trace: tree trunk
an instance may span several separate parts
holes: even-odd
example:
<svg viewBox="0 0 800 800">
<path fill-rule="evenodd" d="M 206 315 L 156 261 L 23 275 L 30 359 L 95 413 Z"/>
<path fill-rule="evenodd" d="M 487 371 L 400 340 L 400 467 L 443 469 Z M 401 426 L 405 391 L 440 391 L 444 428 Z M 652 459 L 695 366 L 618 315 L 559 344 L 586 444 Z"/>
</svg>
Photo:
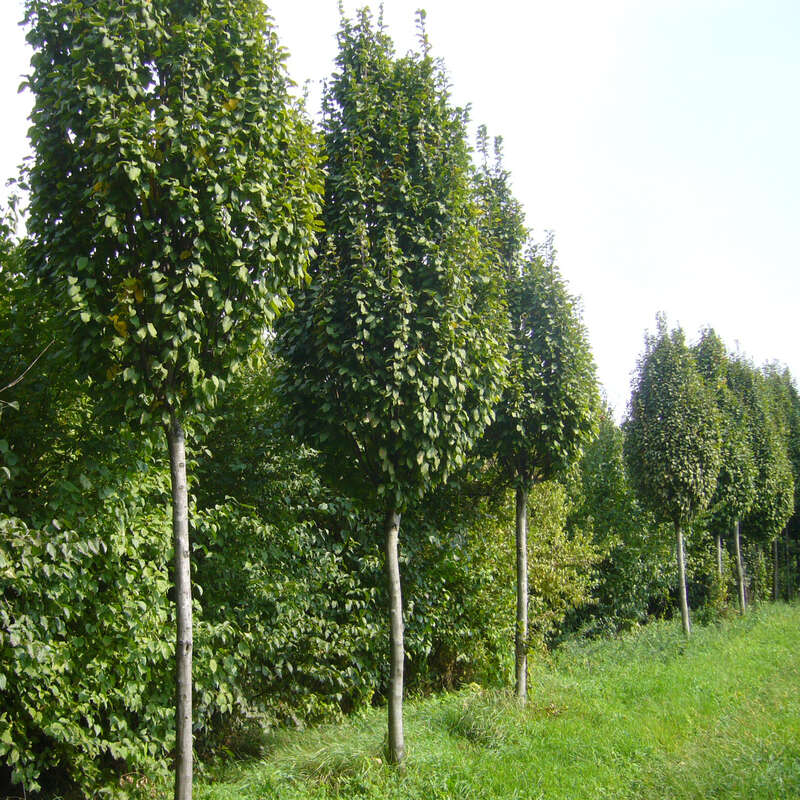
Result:
<svg viewBox="0 0 800 800">
<path fill-rule="evenodd" d="M 785 575 L 785 597 L 787 601 L 791 601 L 791 596 L 793 585 L 793 577 L 791 569 L 792 562 L 791 558 L 789 529 L 787 525 L 784 531 L 785 543 L 785 562 L 786 566 Z"/>
<path fill-rule="evenodd" d="M 517 566 L 517 605 L 515 639 L 515 686 L 517 700 L 522 704 L 526 703 L 527 695 L 528 601 L 527 523 L 527 507 L 528 491 L 519 486 L 516 491 L 516 544 Z"/>
<path fill-rule="evenodd" d="M 390 763 L 402 765 L 405 755 L 403 720 L 404 628 L 398 550 L 400 517 L 393 505 L 386 514 L 384 530 L 385 534 L 385 563 L 389 600 L 390 624 L 390 681 L 388 701 L 388 749 L 387 756 Z"/>
<path fill-rule="evenodd" d="M 716 539 L 717 570 L 720 583 L 721 583 L 723 579 L 723 561 L 722 540 L 721 535 L 717 534 Z"/>
<path fill-rule="evenodd" d="M 772 543 L 773 568 L 772 595 L 772 600 L 777 601 L 779 597 L 779 565 L 778 542 L 777 536 Z"/>
<path fill-rule="evenodd" d="M 679 524 L 675 524 L 677 554 L 679 573 L 679 583 L 678 590 L 682 619 L 683 630 L 687 638 L 691 636 L 691 626 L 688 603 L 686 577 L 685 560 L 682 531 Z"/>
<path fill-rule="evenodd" d="M 189 532 L 188 527 L 188 498 L 184 434 L 181 424 L 173 415 L 167 433 L 170 459 L 173 515 L 174 575 L 177 629 L 176 650 L 176 730 L 174 800 L 192 800 L 192 650 L 193 646 Z"/>
<path fill-rule="evenodd" d="M 744 570 L 741 552 L 740 535 L 740 526 L 738 518 L 734 524 L 733 533 L 734 537 L 738 587 L 739 593 L 739 598 L 740 614 L 745 614 L 747 605 L 744 574 Z"/>
</svg>

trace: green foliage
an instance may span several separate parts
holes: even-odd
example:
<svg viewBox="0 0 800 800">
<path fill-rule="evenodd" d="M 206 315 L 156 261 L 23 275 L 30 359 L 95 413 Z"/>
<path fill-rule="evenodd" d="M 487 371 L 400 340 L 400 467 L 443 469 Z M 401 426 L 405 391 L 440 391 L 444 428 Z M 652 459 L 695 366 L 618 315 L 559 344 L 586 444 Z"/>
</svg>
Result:
<svg viewBox="0 0 800 800">
<path fill-rule="evenodd" d="M 34 49 L 29 86 L 35 98 L 30 134 L 35 156 L 27 175 L 31 198 L 28 228 L 33 240 L 29 265 L 40 280 L 40 290 L 52 290 L 69 320 L 80 366 L 92 377 L 101 393 L 125 398 L 128 411 L 143 421 L 168 419 L 168 409 L 189 411 L 206 404 L 246 355 L 268 321 L 286 304 L 286 285 L 302 280 L 310 250 L 321 180 L 314 161 L 310 128 L 289 101 L 282 52 L 261 3 L 251 0 L 219 0 L 197 4 L 144 0 L 84 2 L 27 1 L 28 40 Z"/>
<path fill-rule="evenodd" d="M 366 9 L 352 21 L 342 19 L 336 70 L 324 98 L 324 126 L 327 178 L 320 255 L 311 266 L 312 284 L 295 299 L 295 314 L 285 320 L 276 343 L 287 363 L 282 386 L 303 436 L 324 451 L 336 454 L 335 473 L 368 484 L 378 494 L 391 495 L 400 506 L 457 468 L 490 419 L 504 376 L 505 315 L 497 276 L 484 265 L 479 246 L 471 190 L 470 154 L 465 140 L 466 112 L 449 104 L 446 76 L 423 38 L 422 49 L 398 59 L 383 28 L 375 28 Z"/>
<path fill-rule="evenodd" d="M 764 552 L 761 546 L 749 544 L 745 549 L 745 560 L 750 566 L 751 578 L 749 588 L 749 600 L 753 603 L 765 602 L 771 598 L 771 571 L 768 567 Z"/>
<path fill-rule="evenodd" d="M 530 518 L 530 531 L 528 539 L 529 595 L 529 643 L 543 650 L 553 635 L 561 631 L 564 620 L 569 614 L 592 600 L 592 593 L 597 581 L 596 568 L 603 552 L 592 542 L 591 532 L 580 530 L 577 526 L 567 527 L 567 518 L 570 506 L 565 488 L 557 482 L 550 481 L 534 485 L 529 496 Z M 509 552 L 509 565 L 512 560 Z"/>
<path fill-rule="evenodd" d="M 478 152 L 482 158 L 482 165 L 476 172 L 474 180 L 479 209 L 479 231 L 483 248 L 487 258 L 510 280 L 517 275 L 521 266 L 521 255 L 530 233 L 525 225 L 525 217 L 521 202 L 512 193 L 510 183 L 510 173 L 504 168 L 501 136 L 494 139 L 494 162 L 490 164 L 487 129 L 482 125 L 478 131 Z"/>
<path fill-rule="evenodd" d="M 800 531 L 800 397 L 795 382 L 788 369 L 769 364 L 765 369 L 768 394 L 770 398 L 774 416 L 782 438 L 785 442 L 788 456 L 791 465 L 794 488 L 794 507 L 792 519 L 788 524 L 796 537 Z"/>
<path fill-rule="evenodd" d="M 317 453 L 293 441 L 272 376 L 276 366 L 269 352 L 260 366 L 241 371 L 219 404 L 217 424 L 206 440 L 210 451 L 199 459 L 196 470 L 200 508 L 212 510 L 230 494 L 249 506 L 249 522 L 229 523 L 209 542 L 203 524 L 196 530 L 198 580 L 205 588 L 204 605 L 231 608 L 224 613 L 262 643 L 252 654 L 252 693 L 269 719 L 311 718 L 358 706 L 385 689 L 384 643 L 376 633 L 383 624 L 384 588 L 380 553 L 373 535 L 381 520 L 365 504 L 326 484 Z M 512 632 L 514 597 L 510 566 L 514 552 L 504 527 L 510 508 L 506 496 L 500 502 L 468 496 L 463 485 L 453 482 L 409 504 L 404 517 L 403 568 L 408 684 L 412 691 L 457 686 L 472 680 L 502 685 L 507 674 L 506 643 Z M 531 513 L 538 526 L 530 541 L 531 572 L 538 590 L 531 607 L 537 647 L 559 626 L 568 606 L 586 600 L 594 551 L 581 535 L 567 535 L 564 526 L 568 498 L 560 487 L 547 485 L 531 496 Z M 277 675 L 272 662 L 291 662 L 293 671 Z M 322 638 L 331 649 L 319 650 Z"/>
<path fill-rule="evenodd" d="M 445 491 L 446 504 L 437 506 L 437 499 L 429 497 L 410 508 L 406 515 L 406 552 L 403 565 L 404 589 L 410 601 L 406 637 L 411 652 L 410 671 L 413 685 L 450 688 L 472 681 L 494 686 L 505 687 L 510 671 L 508 641 L 513 639 L 515 599 L 513 567 L 515 550 L 513 539 L 508 536 L 507 520 L 513 513 L 513 497 L 506 493 L 498 502 L 461 497 L 460 504 L 453 503 L 450 491 L 458 495 L 457 487 Z M 529 496 L 530 534 L 528 538 L 530 650 L 544 652 L 553 637 L 560 632 L 568 615 L 590 601 L 600 553 L 586 533 L 565 526 L 570 505 L 565 489 L 556 482 L 547 482 L 535 485 Z M 415 653 L 423 654 L 422 663 L 416 663 Z"/>
<path fill-rule="evenodd" d="M 597 567 L 597 584 L 593 591 L 595 602 L 583 608 L 573 619 L 573 624 L 593 633 L 628 627 L 646 622 L 651 615 L 662 613 L 668 604 L 670 589 L 675 581 L 675 566 L 668 533 L 660 530 L 652 514 L 640 506 L 626 472 L 623 453 L 623 432 L 615 423 L 610 410 L 606 407 L 599 416 L 599 431 L 597 439 L 588 445 L 580 464 L 579 477 L 568 485 L 575 502 L 570 514 L 570 524 L 591 531 L 596 546 L 604 555 Z"/>
<path fill-rule="evenodd" d="M 576 300 L 570 296 L 555 264 L 553 250 L 546 247 L 530 249 L 518 270 L 510 269 L 506 287 L 511 326 L 508 341 L 510 371 L 502 398 L 495 410 L 496 419 L 487 432 L 486 445 L 496 456 L 508 480 L 530 487 L 534 482 L 553 479 L 579 458 L 583 448 L 594 436 L 599 401 L 594 365 L 585 328 L 580 318 Z"/>
<path fill-rule="evenodd" d="M 623 800 L 696 800 L 700 798 L 771 800 L 800 794 L 800 698 L 796 690 L 796 654 L 800 645 L 800 610 L 796 605 L 772 604 L 760 606 L 751 617 L 696 627 L 694 639 L 686 644 L 673 622 L 660 622 L 609 640 L 576 640 L 561 648 L 550 661 L 531 668 L 532 698 L 524 710 L 508 694 L 481 691 L 476 687 L 412 701 L 407 705 L 407 727 L 415 742 L 405 776 L 387 768 L 379 757 L 383 720 L 377 709 L 335 724 L 281 733 L 269 738 L 269 756 L 232 766 L 197 785 L 198 800 L 300 800 L 346 798 L 405 800 L 503 800 L 516 796 L 558 800 L 589 797 Z"/>
<path fill-rule="evenodd" d="M 632 482 L 641 501 L 661 521 L 683 526 L 691 522 L 711 501 L 719 472 L 721 451 L 719 415 L 713 397 L 704 384 L 679 328 L 668 334 L 664 318 L 659 316 L 657 334 L 645 338 L 645 351 L 638 364 L 625 431 L 625 454 Z"/>
<path fill-rule="evenodd" d="M 755 499 L 756 466 L 747 431 L 747 410 L 728 384 L 728 368 L 729 360 L 722 341 L 711 328 L 702 332 L 699 342 L 693 349 L 698 368 L 709 390 L 715 399 L 720 418 L 721 430 L 721 462 L 715 491 L 710 504 L 712 511 L 712 524 L 715 531 L 727 535 L 736 520 L 741 520 L 750 509 Z"/>
<path fill-rule="evenodd" d="M 30 790 L 37 788 L 40 779 L 58 774 L 80 786 L 88 794 L 111 785 L 112 770 L 124 764 L 128 770 L 149 772 L 160 767 L 171 728 L 170 641 L 163 636 L 169 622 L 168 575 L 163 555 L 169 539 L 166 515 L 160 507 L 148 512 L 145 499 L 151 491 L 163 492 L 163 477 L 136 475 L 137 487 L 104 484 L 93 474 L 95 512 L 32 528 L 18 518 L 0 516 L 0 597 L 0 675 L 3 712 L 0 716 L 0 754 L 13 771 L 12 778 Z M 66 479 L 60 489 L 67 496 L 74 487 Z M 51 505 L 59 505 L 56 492 Z"/>
<path fill-rule="evenodd" d="M 753 453 L 756 468 L 755 495 L 748 514 L 743 518 L 743 534 L 749 541 L 770 542 L 779 534 L 793 513 L 794 507 L 794 484 L 786 440 L 781 435 L 779 420 L 773 412 L 764 377 L 753 365 L 741 358 L 732 360 L 729 369 L 729 381 L 731 388 L 745 408 L 749 445 Z"/>
</svg>

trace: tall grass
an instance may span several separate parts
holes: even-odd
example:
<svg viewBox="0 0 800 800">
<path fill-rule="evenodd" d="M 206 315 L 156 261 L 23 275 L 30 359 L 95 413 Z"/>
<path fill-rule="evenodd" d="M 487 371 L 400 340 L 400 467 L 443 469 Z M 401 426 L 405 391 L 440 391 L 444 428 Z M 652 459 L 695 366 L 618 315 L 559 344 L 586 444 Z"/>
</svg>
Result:
<svg viewBox="0 0 800 800">
<path fill-rule="evenodd" d="M 265 754 L 259 759 L 231 765 L 197 785 L 197 800 L 309 800 L 313 798 L 391 798 L 417 800 L 516 798 L 527 800 L 686 800 L 697 798 L 764 800 L 800 798 L 800 606 L 766 605 L 744 619 L 696 628 L 692 640 L 685 642 L 677 625 L 657 623 L 612 640 L 567 643 L 548 662 L 532 665 L 530 684 L 531 702 L 522 710 L 510 695 L 470 687 L 460 692 L 422 699 L 407 705 L 407 738 L 410 747 L 405 775 L 383 762 L 385 714 L 377 709 L 335 725 L 322 726 L 301 732 L 282 732 L 265 740 Z"/>
</svg>

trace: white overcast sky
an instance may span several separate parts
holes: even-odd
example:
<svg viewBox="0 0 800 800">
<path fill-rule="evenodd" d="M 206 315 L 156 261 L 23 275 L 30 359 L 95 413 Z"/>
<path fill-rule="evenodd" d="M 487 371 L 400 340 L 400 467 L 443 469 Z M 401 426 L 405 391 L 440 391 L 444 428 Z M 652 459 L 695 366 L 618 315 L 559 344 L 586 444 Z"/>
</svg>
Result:
<svg viewBox="0 0 800 800">
<path fill-rule="evenodd" d="M 787 0 L 496 0 L 384 0 L 384 18 L 400 53 L 415 45 L 414 11 L 423 5 L 434 55 L 442 58 L 450 76 L 454 101 L 471 106 L 473 121 L 504 137 L 506 164 L 535 235 L 554 230 L 561 268 L 573 293 L 580 295 L 600 378 L 619 417 L 625 411 L 633 371 L 646 329 L 654 330 L 656 313 L 664 310 L 671 325 L 680 324 L 692 340 L 702 326 L 713 326 L 731 349 L 739 348 L 759 362 L 776 359 L 800 377 L 800 351 L 797 333 L 800 297 L 800 1 Z M 332 72 L 338 19 L 337 0 L 275 0 L 268 4 L 289 55 L 289 72 L 300 85 L 309 80 L 312 111 L 318 106 L 320 82 Z M 22 16 L 20 0 L 0 0 L 0 76 L 4 117 L 0 129 L 0 181 L 11 177 L 27 148 L 25 134 L 30 98 L 16 91 L 29 59 L 17 20 Z M 345 0 L 349 12 L 364 4 Z"/>
</svg>

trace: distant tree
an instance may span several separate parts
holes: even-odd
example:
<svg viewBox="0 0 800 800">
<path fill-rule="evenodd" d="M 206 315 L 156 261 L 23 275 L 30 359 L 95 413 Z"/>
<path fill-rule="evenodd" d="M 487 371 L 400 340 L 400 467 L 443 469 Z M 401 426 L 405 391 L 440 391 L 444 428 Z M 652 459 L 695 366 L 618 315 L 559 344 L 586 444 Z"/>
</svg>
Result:
<svg viewBox="0 0 800 800">
<path fill-rule="evenodd" d="M 791 559 L 793 546 L 796 552 L 800 536 L 800 394 L 795 381 L 788 368 L 768 364 L 765 370 L 768 392 L 772 399 L 774 409 L 779 418 L 782 435 L 785 440 L 794 483 L 793 512 L 785 527 L 785 592 L 787 599 L 791 596 Z M 778 593 L 777 579 L 778 573 L 776 560 L 774 567 L 776 597 Z M 777 559 L 778 538 L 774 542 L 773 558 Z"/>
<path fill-rule="evenodd" d="M 176 799 L 191 797 L 192 753 L 192 616 L 184 425 L 208 405 L 285 302 L 288 287 L 303 278 L 313 236 L 319 178 L 311 148 L 311 130 L 289 99 L 283 54 L 262 3 L 257 0 L 216 0 L 182 3 L 159 0 L 100 0 L 90 3 L 27 0 L 26 10 L 33 69 L 29 84 L 35 98 L 30 135 L 35 155 L 27 175 L 30 192 L 31 269 L 61 304 L 71 332 L 70 344 L 79 369 L 91 377 L 98 394 L 122 405 L 127 418 L 144 428 L 165 430 L 171 461 L 177 621 Z"/>
<path fill-rule="evenodd" d="M 674 527 L 679 575 L 678 591 L 684 632 L 688 638 L 691 631 L 687 594 L 683 531 L 710 502 L 715 490 L 721 455 L 719 414 L 713 397 L 703 382 L 680 327 L 668 333 L 665 318 L 659 315 L 656 334 L 645 336 L 645 350 L 638 363 L 625 428 L 625 454 L 633 484 L 642 503 L 662 521 L 671 522 Z"/>
<path fill-rule="evenodd" d="M 748 512 L 742 519 L 741 526 L 748 541 L 759 546 L 771 545 L 791 516 L 794 505 L 794 487 L 786 440 L 781 436 L 780 423 L 774 412 L 763 373 L 744 358 L 731 359 L 729 367 L 729 386 L 745 408 L 749 442 L 756 466 L 754 499 Z M 740 602 L 743 613 L 747 603 L 745 588 L 744 569 L 742 564 L 738 569 L 740 576 Z M 734 528 L 734 539 L 737 550 L 737 561 L 741 561 L 740 527 L 738 521 Z"/>
<path fill-rule="evenodd" d="M 398 549 L 401 513 L 410 501 L 443 481 L 460 464 L 490 419 L 505 373 L 504 349 L 506 320 L 498 279 L 483 262 L 475 227 L 470 155 L 465 133 L 466 113 L 450 104 L 444 70 L 431 56 L 420 13 L 421 51 L 398 58 L 381 22 L 376 28 L 367 9 L 352 21 L 342 17 L 336 71 L 327 89 L 323 107 L 327 179 L 324 212 L 325 231 L 309 288 L 295 298 L 295 313 L 282 325 L 276 345 L 286 362 L 282 390 L 302 435 L 328 455 L 331 474 L 382 507 L 385 562 L 390 611 L 389 760 L 400 764 L 405 754 L 402 714 L 404 651 L 404 630 Z"/>
<path fill-rule="evenodd" d="M 745 608 L 744 585 L 740 546 L 737 539 L 738 523 L 750 509 L 755 499 L 756 466 L 749 440 L 745 407 L 728 385 L 728 369 L 729 359 L 722 341 L 712 328 L 702 332 L 700 339 L 693 349 L 698 368 L 714 398 L 720 415 L 722 438 L 720 470 L 715 491 L 711 501 L 711 523 L 715 536 L 717 555 L 718 580 L 722 580 L 722 533 L 733 529 L 737 568 L 740 608 Z"/>
</svg>

